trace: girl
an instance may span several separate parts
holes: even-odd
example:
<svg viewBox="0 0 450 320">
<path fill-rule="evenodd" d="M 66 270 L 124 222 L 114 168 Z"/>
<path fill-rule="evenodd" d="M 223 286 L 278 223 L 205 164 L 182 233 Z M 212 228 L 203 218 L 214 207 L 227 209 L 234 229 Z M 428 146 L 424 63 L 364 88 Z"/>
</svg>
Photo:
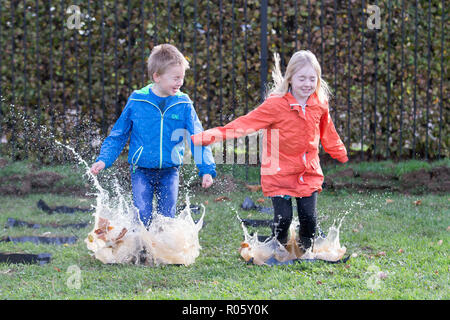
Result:
<svg viewBox="0 0 450 320">
<path fill-rule="evenodd" d="M 223 127 L 219 127 L 202 132 L 191 137 L 195 145 L 206 145 L 226 139 L 237 138 L 262 129 L 266 129 L 263 147 L 263 156 L 261 168 L 261 184 L 264 196 L 271 197 L 274 208 L 274 227 L 271 233 L 283 244 L 287 243 L 288 232 L 292 219 L 292 196 L 296 199 L 300 225 L 299 230 L 300 247 L 305 251 L 310 247 L 316 232 L 316 208 L 317 194 L 321 192 L 324 177 L 319 162 L 318 148 L 320 140 L 325 151 L 342 163 L 348 161 L 346 149 L 335 129 L 329 114 L 328 103 L 330 91 L 326 83 L 321 77 L 321 68 L 315 55 L 311 51 L 300 50 L 291 57 L 283 78 L 279 64 L 279 56 L 275 54 L 275 69 L 273 73 L 274 84 L 263 103 L 248 114 L 238 118 Z M 264 170 L 274 165 L 278 166 L 273 170 Z"/>
</svg>

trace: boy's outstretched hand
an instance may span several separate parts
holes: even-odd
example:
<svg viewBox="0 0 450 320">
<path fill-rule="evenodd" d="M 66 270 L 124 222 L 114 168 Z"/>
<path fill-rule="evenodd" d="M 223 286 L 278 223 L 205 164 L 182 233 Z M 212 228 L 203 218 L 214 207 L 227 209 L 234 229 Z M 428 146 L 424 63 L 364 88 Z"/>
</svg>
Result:
<svg viewBox="0 0 450 320">
<path fill-rule="evenodd" d="M 205 174 L 204 176 L 203 174 L 202 181 L 202 187 L 205 188 L 205 189 L 210 187 L 213 183 L 213 179 L 211 175 L 209 174 Z"/>
<path fill-rule="evenodd" d="M 96 175 L 102 170 L 105 168 L 105 164 L 104 162 L 100 160 L 100 161 L 94 163 L 91 168 L 90 171 L 92 174 Z"/>
</svg>

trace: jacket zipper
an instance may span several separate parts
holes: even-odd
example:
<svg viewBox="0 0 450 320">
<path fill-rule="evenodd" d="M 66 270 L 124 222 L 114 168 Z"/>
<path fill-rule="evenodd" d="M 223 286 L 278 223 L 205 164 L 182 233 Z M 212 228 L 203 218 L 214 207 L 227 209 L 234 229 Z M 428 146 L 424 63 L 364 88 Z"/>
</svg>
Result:
<svg viewBox="0 0 450 320">
<path fill-rule="evenodd" d="M 306 119 L 306 102 L 305 105 L 300 105 L 302 109 L 305 119 Z M 307 164 L 306 163 L 306 156 L 307 152 L 305 152 L 302 157 L 302 158 L 304 162 L 305 168 Z M 303 176 L 303 174 L 300 178 L 301 181 L 304 182 Z"/>
<path fill-rule="evenodd" d="M 132 99 L 130 100 L 144 102 L 148 103 L 152 105 L 159 111 L 161 116 L 160 125 L 160 160 L 159 167 L 161 170 L 162 166 L 162 146 L 163 134 L 164 114 L 172 107 L 178 104 L 187 103 L 185 102 L 178 102 L 166 108 L 166 109 L 163 113 L 159 108 L 159 107 L 152 103 L 146 100 L 140 99 Z"/>
</svg>

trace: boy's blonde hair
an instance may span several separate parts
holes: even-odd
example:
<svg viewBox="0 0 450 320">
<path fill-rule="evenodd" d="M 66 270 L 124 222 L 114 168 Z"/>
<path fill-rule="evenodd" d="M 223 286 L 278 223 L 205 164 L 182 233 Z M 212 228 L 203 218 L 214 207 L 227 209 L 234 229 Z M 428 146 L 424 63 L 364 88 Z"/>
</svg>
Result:
<svg viewBox="0 0 450 320">
<path fill-rule="evenodd" d="M 148 59 L 147 64 L 147 68 L 149 77 L 153 80 L 153 75 L 155 72 L 160 75 L 164 73 L 167 68 L 172 65 L 182 65 L 185 69 L 189 69 L 189 63 L 183 55 L 175 46 L 168 44 L 161 44 L 154 47 Z"/>
<path fill-rule="evenodd" d="M 273 73 L 272 71 L 273 83 L 272 87 L 268 91 L 267 97 L 272 94 L 283 96 L 288 92 L 292 76 L 303 66 L 308 63 L 311 65 L 316 72 L 317 76 L 317 82 L 316 93 L 320 102 L 323 103 L 328 101 L 331 96 L 331 91 L 328 85 L 321 77 L 321 67 L 315 55 L 310 50 L 299 50 L 291 58 L 287 66 L 284 78 L 281 72 L 280 63 L 280 58 L 277 52 L 274 54 L 275 66 Z"/>
</svg>

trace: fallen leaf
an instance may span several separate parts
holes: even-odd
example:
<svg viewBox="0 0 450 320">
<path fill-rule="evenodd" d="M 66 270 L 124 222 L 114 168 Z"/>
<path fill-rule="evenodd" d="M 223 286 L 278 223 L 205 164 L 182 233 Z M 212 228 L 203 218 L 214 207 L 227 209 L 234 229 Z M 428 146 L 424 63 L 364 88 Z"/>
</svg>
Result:
<svg viewBox="0 0 450 320">
<path fill-rule="evenodd" d="M 11 273 L 14 271 L 12 269 L 8 269 L 4 271 L 0 271 L 0 274 L 6 274 Z"/>
<path fill-rule="evenodd" d="M 434 271 L 434 272 L 437 276 L 439 273 L 438 271 Z"/>
<path fill-rule="evenodd" d="M 386 256 L 386 253 L 383 251 L 381 251 L 376 254 L 377 257 L 382 256 Z"/>
<path fill-rule="evenodd" d="M 124 237 L 124 236 L 127 232 L 127 229 L 125 228 L 123 228 L 118 236 L 115 241 L 119 241 L 120 239 Z"/>
<path fill-rule="evenodd" d="M 54 266 L 54 270 L 58 271 L 56 272 L 61 272 L 61 270 L 59 268 L 55 267 Z"/>
<path fill-rule="evenodd" d="M 386 199 L 386 204 L 392 203 L 395 201 L 391 199 Z"/>
<path fill-rule="evenodd" d="M 106 233 L 105 231 L 100 229 L 96 229 L 95 231 L 94 229 L 94 233 L 98 236 L 97 237 L 100 239 L 104 241 L 106 241 Z"/>
<path fill-rule="evenodd" d="M 347 263 L 344 267 L 347 269 L 351 268 L 350 267 L 349 263 L 348 265 Z"/>
<path fill-rule="evenodd" d="M 98 224 L 98 229 L 102 229 L 106 231 L 106 230 L 110 223 L 109 220 L 101 217 L 99 217 Z"/>
<path fill-rule="evenodd" d="M 323 284 L 319 279 L 316 283 L 316 284 L 321 285 Z"/>
<path fill-rule="evenodd" d="M 259 203 L 264 203 L 265 201 L 265 199 L 263 198 L 259 198 L 255 201 Z"/>
<path fill-rule="evenodd" d="M 241 242 L 241 248 L 245 248 L 250 246 L 249 245 L 247 242 Z"/>
<path fill-rule="evenodd" d="M 256 192 L 260 190 L 261 190 L 261 185 L 249 185 L 247 184 L 245 185 L 247 189 L 248 189 L 252 192 Z"/>
<path fill-rule="evenodd" d="M 422 204 L 422 201 L 421 200 L 417 200 L 413 202 L 415 203 L 414 204 L 417 206 Z"/>
<path fill-rule="evenodd" d="M 358 233 L 359 231 L 359 230 L 355 228 L 351 230 L 355 233 Z"/>
<path fill-rule="evenodd" d="M 229 197 L 225 196 L 220 196 L 222 197 L 219 197 L 214 200 L 215 202 L 226 201 L 230 201 L 231 199 Z"/>
</svg>

